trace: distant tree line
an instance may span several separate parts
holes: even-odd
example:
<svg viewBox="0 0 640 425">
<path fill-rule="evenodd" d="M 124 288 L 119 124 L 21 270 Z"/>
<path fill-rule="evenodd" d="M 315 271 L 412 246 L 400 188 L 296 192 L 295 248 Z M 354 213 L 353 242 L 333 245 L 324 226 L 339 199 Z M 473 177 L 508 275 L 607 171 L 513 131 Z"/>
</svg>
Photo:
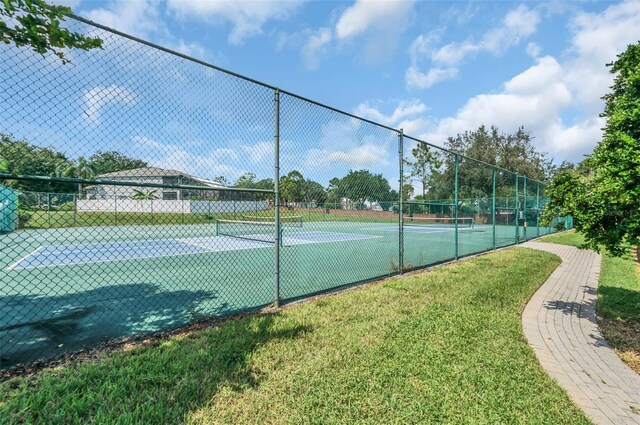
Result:
<svg viewBox="0 0 640 425">
<path fill-rule="evenodd" d="M 515 190 L 515 173 L 545 182 L 558 170 L 544 153 L 537 151 L 533 145 L 531 135 L 522 128 L 512 134 L 501 133 L 498 128 L 481 126 L 477 130 L 462 133 L 448 139 L 445 146 L 449 150 L 484 162 L 458 157 L 458 180 L 459 198 L 474 198 L 491 197 L 493 188 L 493 165 L 513 171 L 496 173 L 497 196 L 510 196 Z M 0 167 L 12 174 L 71 177 L 90 179 L 102 174 L 148 166 L 147 161 L 129 157 L 115 151 L 97 152 L 87 158 L 83 157 L 72 159 L 50 148 L 33 145 L 24 140 L 17 140 L 7 134 L 0 134 Z M 359 206 L 367 202 L 389 203 L 398 202 L 399 192 L 391 188 L 389 181 L 383 175 L 362 170 L 351 170 L 344 176 L 330 179 L 327 186 L 306 177 L 298 170 L 293 170 L 280 178 L 281 201 L 284 205 L 311 201 L 317 205 L 347 201 Z M 446 200 L 454 198 L 455 155 L 418 143 L 405 160 L 405 182 L 401 191 L 403 199 Z M 257 189 L 274 190 L 273 178 L 258 179 L 255 173 L 247 172 L 232 182 L 222 175 L 212 179 L 225 186 L 241 189 Z M 82 189 L 71 184 L 59 182 L 9 181 L 9 185 L 19 190 L 57 192 L 73 192 Z M 271 194 L 251 194 L 246 199 L 271 199 Z M 220 199 L 238 199 L 239 195 L 233 192 L 223 192 Z"/>
<path fill-rule="evenodd" d="M 17 140 L 8 134 L 0 134 L 0 160 L 3 164 L 4 172 L 16 175 L 48 176 L 53 177 L 72 177 L 90 179 L 102 174 L 148 166 L 147 162 L 142 160 L 128 157 L 116 151 L 97 152 L 86 158 L 81 156 L 76 160 L 70 159 L 65 155 L 50 148 L 36 146 L 24 140 Z M 54 182 L 45 182 L 18 180 L 12 180 L 5 183 L 16 189 L 28 191 L 68 193 L 77 191 L 78 187 L 74 183 Z"/>
</svg>

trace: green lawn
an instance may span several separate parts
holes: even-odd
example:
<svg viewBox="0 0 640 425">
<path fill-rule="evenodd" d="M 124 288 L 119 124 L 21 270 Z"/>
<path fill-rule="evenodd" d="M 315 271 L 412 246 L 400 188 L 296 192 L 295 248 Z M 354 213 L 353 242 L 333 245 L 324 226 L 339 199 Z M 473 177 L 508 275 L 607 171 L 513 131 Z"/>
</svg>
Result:
<svg viewBox="0 0 640 425">
<path fill-rule="evenodd" d="M 16 379 L 0 384 L 0 423 L 318 423 L 421 423 L 590 423 L 559 386 L 542 371 L 521 330 L 520 315 L 525 303 L 560 262 L 557 256 L 520 247 L 433 269 L 429 272 L 391 279 L 359 289 L 292 306 L 275 313 L 246 316 L 203 331 L 111 355 L 98 362 L 42 372 L 32 380 Z"/>
<path fill-rule="evenodd" d="M 640 374 L 640 269 L 633 253 L 629 253 L 621 257 L 613 257 L 606 253 L 602 257 L 602 262 L 598 293 L 597 313 L 601 318 L 599 324 L 603 334 L 610 344 L 615 348 L 622 359 Z M 576 246 L 580 246 L 584 241 L 584 236 L 574 231 L 547 236 L 541 241 Z"/>
<path fill-rule="evenodd" d="M 539 241 L 543 242 L 554 243 L 564 245 L 568 245 L 572 246 L 579 247 L 583 244 L 585 240 L 583 235 L 577 232 L 572 230 L 573 231 L 567 231 L 546 236 Z"/>
</svg>

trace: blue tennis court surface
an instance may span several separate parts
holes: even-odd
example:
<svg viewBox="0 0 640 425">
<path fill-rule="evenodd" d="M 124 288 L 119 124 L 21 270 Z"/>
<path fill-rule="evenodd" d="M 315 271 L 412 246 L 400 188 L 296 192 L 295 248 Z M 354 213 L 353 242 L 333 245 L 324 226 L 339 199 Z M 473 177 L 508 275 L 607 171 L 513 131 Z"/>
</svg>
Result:
<svg viewBox="0 0 640 425">
<path fill-rule="evenodd" d="M 261 249 L 273 247 L 273 242 L 259 241 L 266 236 L 262 234 L 244 235 L 245 239 L 227 236 L 218 236 L 156 240 L 128 241 L 121 242 L 42 246 L 8 267 L 11 270 L 108 262 L 161 257 L 180 256 L 216 252 L 235 251 L 253 249 Z M 353 241 L 380 238 L 380 236 L 362 234 L 340 233 L 321 231 L 283 233 L 283 243 L 285 247 L 290 246 L 323 243 Z"/>
</svg>

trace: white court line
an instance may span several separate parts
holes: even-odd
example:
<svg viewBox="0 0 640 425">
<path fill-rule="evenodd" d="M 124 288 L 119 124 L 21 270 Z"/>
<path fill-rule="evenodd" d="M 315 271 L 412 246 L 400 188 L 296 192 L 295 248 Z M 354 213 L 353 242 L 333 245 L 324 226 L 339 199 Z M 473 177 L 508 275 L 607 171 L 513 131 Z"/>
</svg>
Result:
<svg viewBox="0 0 640 425">
<path fill-rule="evenodd" d="M 29 257 L 36 254 L 40 251 L 46 247 L 44 246 L 40 246 L 34 251 L 24 256 L 12 264 L 7 267 L 6 270 L 12 270 L 20 263 L 25 260 Z"/>
<path fill-rule="evenodd" d="M 141 242 L 177 242 L 207 250 L 203 252 L 154 255 L 135 256 L 127 258 L 117 258 L 94 260 L 78 260 L 55 264 L 28 266 L 21 267 L 17 270 L 44 268 L 88 264 L 95 264 L 146 259 L 195 255 L 216 252 L 228 252 L 252 249 L 268 248 L 273 247 L 274 243 L 246 240 L 225 236 L 210 237 L 154 240 L 112 242 L 108 244 L 121 244 Z M 331 232 L 324 236 L 347 235 L 357 235 L 357 238 L 345 239 L 308 239 L 285 236 L 285 246 L 292 246 L 314 244 L 356 241 L 381 238 L 384 236 L 340 233 Z M 6 270 L 14 270 L 16 266 L 28 258 L 37 254 L 43 249 L 52 247 L 57 248 L 62 248 L 66 245 L 52 245 L 50 246 L 42 246 L 9 266 Z M 68 250 L 60 250 L 56 254 L 85 253 L 82 249 L 77 248 Z M 203 241 L 208 240 L 212 242 L 218 241 L 218 247 L 197 243 L 198 238 Z M 108 252 L 108 249 L 97 248 L 88 252 L 92 253 Z M 85 245 L 102 245 L 94 243 Z"/>
<path fill-rule="evenodd" d="M 56 267 L 66 266 L 71 265 L 94 264 L 115 262 L 136 260 L 143 259 L 161 258 L 168 257 L 175 257 L 191 255 L 206 254 L 211 252 L 206 250 L 205 252 L 194 253 L 178 254 L 170 254 L 158 256 L 156 255 L 146 256 L 142 256 L 126 258 L 122 258 L 103 260 L 77 261 L 58 264 L 41 265 L 37 266 L 30 266 L 22 267 L 18 270 L 29 269 L 34 269 Z"/>
</svg>

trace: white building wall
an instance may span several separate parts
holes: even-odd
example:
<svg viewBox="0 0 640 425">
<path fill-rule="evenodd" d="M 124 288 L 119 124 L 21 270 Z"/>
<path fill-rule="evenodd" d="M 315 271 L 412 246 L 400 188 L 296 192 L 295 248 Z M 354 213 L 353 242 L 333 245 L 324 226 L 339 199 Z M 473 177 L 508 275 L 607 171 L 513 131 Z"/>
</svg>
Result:
<svg viewBox="0 0 640 425">
<path fill-rule="evenodd" d="M 167 213 L 193 213 L 197 214 L 247 212 L 257 211 L 261 211 L 269 209 L 269 201 L 200 201 L 178 200 L 153 200 L 108 199 L 104 200 L 77 200 L 77 211 L 130 212 Z"/>
</svg>

